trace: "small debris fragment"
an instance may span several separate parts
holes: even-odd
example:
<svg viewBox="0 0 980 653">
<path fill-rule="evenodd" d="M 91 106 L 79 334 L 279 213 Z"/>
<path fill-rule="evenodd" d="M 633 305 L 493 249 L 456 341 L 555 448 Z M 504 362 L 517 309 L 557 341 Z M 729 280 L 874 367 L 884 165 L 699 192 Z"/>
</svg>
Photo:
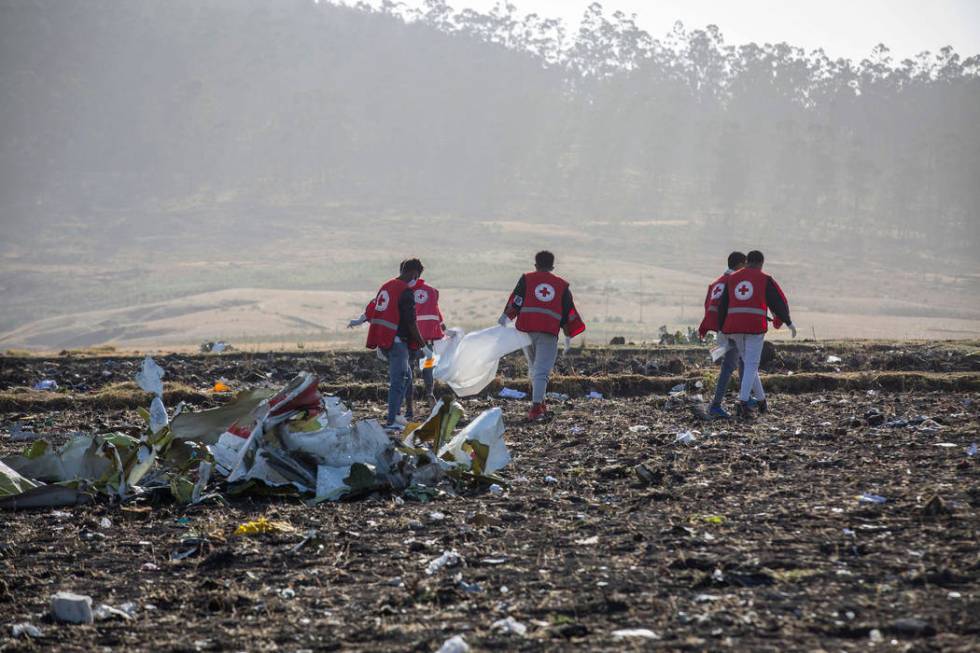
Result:
<svg viewBox="0 0 980 653">
<path fill-rule="evenodd" d="M 79 624 L 92 624 L 94 620 L 91 597 L 63 591 L 55 594 L 51 597 L 51 616 L 55 621 Z"/>
<path fill-rule="evenodd" d="M 431 576 L 446 568 L 453 568 L 463 564 L 463 559 L 461 555 L 454 550 L 446 550 L 438 557 L 429 562 L 426 568 L 426 574 Z"/>
<path fill-rule="evenodd" d="M 652 640 L 658 638 L 658 635 L 652 630 L 644 628 L 629 628 L 627 629 L 621 629 L 613 631 L 612 634 L 614 640 L 618 641 L 626 639 L 647 639 Z"/>
<path fill-rule="evenodd" d="M 23 637 L 38 638 L 42 637 L 42 631 L 37 627 L 30 623 L 25 622 L 23 623 L 14 624 L 11 629 L 12 636 L 16 639 Z"/>
<path fill-rule="evenodd" d="M 887 498 L 876 494 L 864 493 L 865 494 L 858 495 L 857 498 L 860 503 L 883 504 L 887 502 Z"/>
<path fill-rule="evenodd" d="M 437 652 L 438 653 L 467 653 L 471 649 L 461 635 L 455 635 L 444 642 Z"/>
<path fill-rule="evenodd" d="M 491 629 L 502 634 L 513 634 L 523 637 L 527 631 L 527 626 L 524 624 L 518 621 L 512 616 L 509 616 L 504 619 L 497 620 L 491 625 Z"/>
</svg>

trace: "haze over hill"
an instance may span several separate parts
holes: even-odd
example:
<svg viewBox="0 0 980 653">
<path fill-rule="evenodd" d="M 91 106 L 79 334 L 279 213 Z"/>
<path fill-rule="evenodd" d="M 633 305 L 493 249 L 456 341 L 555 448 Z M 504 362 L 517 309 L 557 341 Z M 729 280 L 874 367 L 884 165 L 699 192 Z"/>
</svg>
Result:
<svg viewBox="0 0 980 653">
<path fill-rule="evenodd" d="M 679 329 L 698 322 L 704 286 L 722 270 L 728 250 L 760 248 L 788 293 L 802 331 L 822 337 L 979 337 L 980 328 L 980 58 L 948 49 L 898 62 L 882 46 L 866 61 L 835 60 L 788 45 L 728 44 L 715 26 L 651 37 L 627 17 L 591 7 L 577 32 L 551 20 L 504 10 L 485 15 L 429 1 L 425 11 L 342 7 L 310 0 L 117 1 L 46 3 L 0 0 L 0 307 L 0 347 L 59 347 L 113 343 L 148 346 L 226 337 L 242 341 L 354 341 L 343 328 L 406 255 L 419 255 L 443 293 L 452 322 L 471 327 L 489 324 L 536 249 L 554 249 L 596 340 L 613 335 L 653 339 L 660 323 Z"/>
</svg>

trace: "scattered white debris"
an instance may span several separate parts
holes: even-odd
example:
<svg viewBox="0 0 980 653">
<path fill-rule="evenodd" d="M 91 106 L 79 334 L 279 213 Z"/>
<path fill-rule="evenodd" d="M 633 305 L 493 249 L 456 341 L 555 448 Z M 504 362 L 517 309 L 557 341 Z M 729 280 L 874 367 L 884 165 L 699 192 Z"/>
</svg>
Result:
<svg viewBox="0 0 980 653">
<path fill-rule="evenodd" d="M 23 623 L 14 624 L 11 629 L 12 636 L 16 639 L 18 638 L 25 637 L 38 638 L 42 636 L 41 630 L 37 627 L 30 623 L 25 622 Z"/>
<path fill-rule="evenodd" d="M 63 591 L 55 594 L 51 597 L 51 613 L 54 620 L 60 622 L 82 624 L 92 624 L 94 620 L 91 597 Z"/>
<path fill-rule="evenodd" d="M 491 495 L 497 496 L 501 496 L 504 492 L 503 487 L 498 484 L 494 483 L 489 486 L 488 490 Z"/>
<path fill-rule="evenodd" d="M 427 575 L 433 575 L 445 568 L 451 568 L 459 566 L 464 563 L 461 555 L 454 550 L 446 550 L 439 557 L 434 559 L 427 564 L 426 571 Z"/>
<path fill-rule="evenodd" d="M 612 632 L 613 638 L 618 641 L 626 639 L 658 639 L 658 635 L 654 631 L 644 628 L 629 628 L 625 629 L 620 629 Z"/>
<path fill-rule="evenodd" d="M 693 444 L 697 440 L 697 436 L 700 435 L 700 432 L 691 430 L 688 430 L 677 434 L 675 441 L 676 443 L 685 444 Z"/>
<path fill-rule="evenodd" d="M 467 653 L 471 649 L 462 636 L 458 635 L 457 634 L 444 642 L 442 646 L 438 649 L 437 653 Z"/>
<path fill-rule="evenodd" d="M 514 634 L 520 636 L 524 636 L 527 631 L 527 626 L 513 618 L 511 615 L 503 619 L 495 621 L 491 626 L 492 630 L 496 631 L 502 634 Z"/>
<path fill-rule="evenodd" d="M 594 535 L 587 538 L 580 539 L 575 541 L 576 545 L 584 546 L 597 545 L 599 541 L 598 535 Z"/>
</svg>

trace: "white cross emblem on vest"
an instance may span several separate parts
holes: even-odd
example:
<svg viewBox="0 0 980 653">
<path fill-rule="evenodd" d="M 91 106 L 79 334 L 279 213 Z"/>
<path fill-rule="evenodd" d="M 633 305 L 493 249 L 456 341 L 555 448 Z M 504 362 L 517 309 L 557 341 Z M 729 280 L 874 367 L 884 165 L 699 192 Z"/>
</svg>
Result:
<svg viewBox="0 0 980 653">
<path fill-rule="evenodd" d="M 429 300 L 429 296 L 426 290 L 422 289 L 417 289 L 414 293 L 414 299 L 416 304 L 424 304 Z"/>
<path fill-rule="evenodd" d="M 536 286 L 534 290 L 535 297 L 540 301 L 546 303 L 550 303 L 555 297 L 556 293 L 554 287 L 547 283 L 541 283 Z"/>
<path fill-rule="evenodd" d="M 389 304 L 390 300 L 390 296 L 387 290 L 382 289 L 379 293 L 376 299 L 375 306 L 376 310 L 380 312 L 384 312 L 387 308 Z"/>
<path fill-rule="evenodd" d="M 741 301 L 746 301 L 752 298 L 754 291 L 753 284 L 749 281 L 740 281 L 733 291 L 737 299 Z"/>
<path fill-rule="evenodd" d="M 726 286 L 722 283 L 718 283 L 712 288 L 710 296 L 712 300 L 716 300 L 720 298 Z"/>
</svg>

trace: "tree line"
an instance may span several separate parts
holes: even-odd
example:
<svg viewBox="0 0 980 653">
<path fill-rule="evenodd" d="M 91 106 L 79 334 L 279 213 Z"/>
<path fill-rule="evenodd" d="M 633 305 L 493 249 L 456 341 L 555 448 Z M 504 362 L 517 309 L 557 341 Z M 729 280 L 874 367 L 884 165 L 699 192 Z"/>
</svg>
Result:
<svg viewBox="0 0 980 653">
<path fill-rule="evenodd" d="M 290 203 L 446 214 L 466 219 L 504 216 L 550 221 L 683 219 L 706 231 L 735 230 L 857 248 L 879 240 L 972 257 L 980 241 L 980 56 L 963 57 L 948 47 L 899 61 L 881 44 L 859 63 L 783 43 L 730 45 L 717 26 L 689 30 L 680 24 L 660 39 L 639 28 L 632 17 L 592 4 L 576 29 L 503 3 L 489 13 L 455 9 L 439 0 L 413 10 L 391 1 L 350 6 L 310 0 L 92 0 L 82 3 L 5 0 L 0 4 L 0 103 L 5 121 L 0 140 L 0 202 L 10 224 L 68 213 L 96 221 L 103 212 L 198 202 Z"/>
</svg>

